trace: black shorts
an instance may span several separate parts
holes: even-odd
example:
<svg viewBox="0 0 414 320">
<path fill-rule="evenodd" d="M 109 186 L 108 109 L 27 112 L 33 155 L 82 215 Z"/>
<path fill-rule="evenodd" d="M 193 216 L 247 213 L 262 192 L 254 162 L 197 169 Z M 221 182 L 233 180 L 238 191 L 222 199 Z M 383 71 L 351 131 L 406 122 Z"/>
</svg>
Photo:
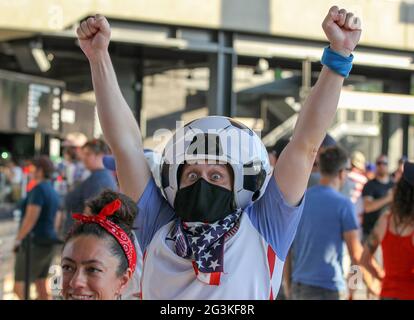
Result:
<svg viewBox="0 0 414 320">
<path fill-rule="evenodd" d="M 55 245 L 43 245 L 31 244 L 30 265 L 30 282 L 32 282 L 41 279 L 46 279 L 48 275 L 50 266 L 53 260 L 55 251 Z M 15 271 L 15 281 L 18 282 L 25 281 L 26 267 L 26 246 L 22 244 L 16 254 L 14 273 Z"/>
</svg>

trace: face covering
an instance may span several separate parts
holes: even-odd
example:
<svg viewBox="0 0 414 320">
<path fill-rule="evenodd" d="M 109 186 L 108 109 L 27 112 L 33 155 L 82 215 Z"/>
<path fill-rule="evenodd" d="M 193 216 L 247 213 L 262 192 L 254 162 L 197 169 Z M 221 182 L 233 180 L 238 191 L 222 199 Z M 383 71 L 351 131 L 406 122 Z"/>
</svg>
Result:
<svg viewBox="0 0 414 320">
<path fill-rule="evenodd" d="M 233 206 L 233 192 L 222 187 L 209 183 L 201 178 L 190 186 L 178 190 L 174 203 L 175 212 L 184 222 L 200 222 L 211 223 L 220 220 L 224 218 L 235 210 L 235 206 Z"/>
<path fill-rule="evenodd" d="M 228 215 L 225 219 L 217 221 L 213 224 L 207 224 L 199 222 L 188 222 L 184 223 L 178 218 L 172 233 L 172 238 L 175 243 L 175 250 L 178 256 L 187 259 L 191 258 L 196 278 L 205 284 L 210 285 L 220 285 L 221 274 L 224 272 L 224 245 L 228 234 L 237 232 L 239 225 L 239 219 L 242 213 L 240 209 Z"/>
</svg>

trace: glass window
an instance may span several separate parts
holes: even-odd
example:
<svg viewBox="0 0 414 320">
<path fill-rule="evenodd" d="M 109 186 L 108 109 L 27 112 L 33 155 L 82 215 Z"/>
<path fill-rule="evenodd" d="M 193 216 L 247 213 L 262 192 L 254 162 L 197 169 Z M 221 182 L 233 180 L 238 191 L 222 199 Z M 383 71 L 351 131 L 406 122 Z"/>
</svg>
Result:
<svg viewBox="0 0 414 320">
<path fill-rule="evenodd" d="M 374 119 L 373 112 L 371 111 L 363 111 L 363 120 L 364 122 L 368 122 L 372 123 Z"/>
<path fill-rule="evenodd" d="M 347 110 L 347 117 L 346 117 L 348 121 L 356 121 L 356 111 L 352 110 Z"/>
</svg>

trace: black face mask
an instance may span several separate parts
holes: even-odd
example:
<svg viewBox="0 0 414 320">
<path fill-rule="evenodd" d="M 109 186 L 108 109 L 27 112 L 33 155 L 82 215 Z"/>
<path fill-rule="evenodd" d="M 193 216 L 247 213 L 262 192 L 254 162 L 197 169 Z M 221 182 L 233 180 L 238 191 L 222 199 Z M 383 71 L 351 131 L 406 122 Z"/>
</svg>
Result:
<svg viewBox="0 0 414 320">
<path fill-rule="evenodd" d="M 198 181 L 191 185 L 182 189 L 178 190 L 174 203 L 175 212 L 183 221 L 190 222 L 200 222 L 211 223 L 220 220 L 224 218 L 235 210 L 233 203 L 233 192 L 219 186 L 209 183 L 201 178 Z"/>
</svg>

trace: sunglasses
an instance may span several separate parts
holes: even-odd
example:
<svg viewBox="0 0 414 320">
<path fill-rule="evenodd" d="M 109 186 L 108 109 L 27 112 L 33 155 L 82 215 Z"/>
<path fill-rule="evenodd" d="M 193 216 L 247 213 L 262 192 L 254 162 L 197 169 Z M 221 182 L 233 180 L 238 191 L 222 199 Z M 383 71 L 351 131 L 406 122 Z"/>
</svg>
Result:
<svg viewBox="0 0 414 320">
<path fill-rule="evenodd" d="M 379 165 L 388 165 L 388 162 L 386 161 L 377 161 L 376 164 Z"/>
</svg>

